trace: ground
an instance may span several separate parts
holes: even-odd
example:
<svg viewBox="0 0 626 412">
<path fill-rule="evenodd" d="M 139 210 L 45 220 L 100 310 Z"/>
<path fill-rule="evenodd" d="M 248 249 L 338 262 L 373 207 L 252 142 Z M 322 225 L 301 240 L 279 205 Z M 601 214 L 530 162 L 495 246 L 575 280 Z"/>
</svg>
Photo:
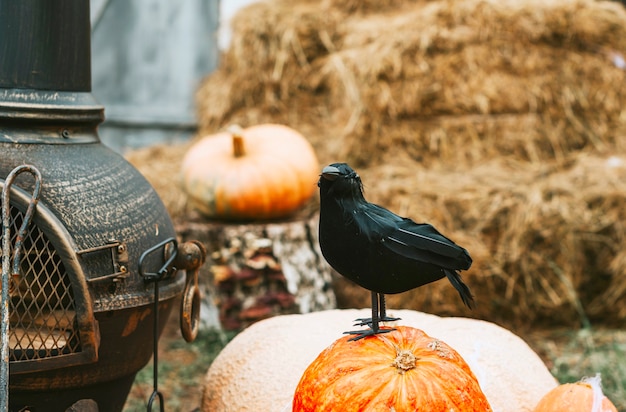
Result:
<svg viewBox="0 0 626 412">
<path fill-rule="evenodd" d="M 178 311 L 173 311 L 164 330 L 159 343 L 159 371 L 158 388 L 164 397 L 165 411 L 191 412 L 200 410 L 204 380 L 204 376 L 213 360 L 224 346 L 236 335 L 232 332 L 206 331 L 200 331 L 194 343 L 188 343 L 183 339 L 179 327 Z M 125 405 L 124 412 L 133 412 L 146 411 L 148 401 L 154 390 L 153 379 L 153 362 L 150 362 L 146 367 L 139 371 Z M 152 410 L 159 411 L 158 404 L 154 403 Z"/>
</svg>

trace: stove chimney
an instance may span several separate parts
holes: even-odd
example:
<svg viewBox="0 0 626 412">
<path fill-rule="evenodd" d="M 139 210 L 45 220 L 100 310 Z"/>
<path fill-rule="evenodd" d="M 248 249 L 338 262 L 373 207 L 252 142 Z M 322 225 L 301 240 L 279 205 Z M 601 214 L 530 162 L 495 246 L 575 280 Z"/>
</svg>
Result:
<svg viewBox="0 0 626 412">
<path fill-rule="evenodd" d="M 0 88 L 9 89 L 29 89 L 80 92 L 91 92 L 91 59 L 89 5 L 89 0 L 22 0 L 18 1 L 0 0 Z"/>
</svg>

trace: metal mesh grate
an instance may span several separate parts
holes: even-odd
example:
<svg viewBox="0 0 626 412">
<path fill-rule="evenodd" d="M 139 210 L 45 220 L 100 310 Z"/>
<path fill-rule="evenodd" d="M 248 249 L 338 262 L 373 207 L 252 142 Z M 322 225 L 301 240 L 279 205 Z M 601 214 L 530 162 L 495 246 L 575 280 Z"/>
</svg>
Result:
<svg viewBox="0 0 626 412">
<path fill-rule="evenodd" d="M 80 352 L 80 340 L 75 325 L 75 311 L 73 294 L 69 278 L 60 257 L 46 235 L 35 224 L 31 224 L 23 242 L 20 264 L 20 274 L 11 279 L 10 294 L 10 321 L 9 334 L 10 362 L 33 360 Z M 11 245 L 15 245 L 16 235 L 25 215 L 12 206 L 11 211 Z"/>
</svg>

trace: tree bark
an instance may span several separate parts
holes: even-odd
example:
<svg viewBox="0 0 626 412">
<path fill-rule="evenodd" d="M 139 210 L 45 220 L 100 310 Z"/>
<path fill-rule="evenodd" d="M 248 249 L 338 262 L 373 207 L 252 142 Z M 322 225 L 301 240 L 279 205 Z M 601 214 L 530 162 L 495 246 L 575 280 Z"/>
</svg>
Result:
<svg viewBox="0 0 626 412">
<path fill-rule="evenodd" d="M 186 222 L 178 224 L 176 229 L 183 241 L 194 239 L 203 243 L 207 249 L 207 262 L 199 271 L 199 285 L 203 293 L 201 313 L 201 328 L 220 327 L 229 330 L 239 330 L 259 320 L 278 315 L 311 312 L 336 308 L 336 299 L 332 288 L 331 269 L 321 254 L 318 241 L 318 219 L 316 215 L 311 219 L 281 222 L 240 224 L 216 222 Z"/>
</svg>

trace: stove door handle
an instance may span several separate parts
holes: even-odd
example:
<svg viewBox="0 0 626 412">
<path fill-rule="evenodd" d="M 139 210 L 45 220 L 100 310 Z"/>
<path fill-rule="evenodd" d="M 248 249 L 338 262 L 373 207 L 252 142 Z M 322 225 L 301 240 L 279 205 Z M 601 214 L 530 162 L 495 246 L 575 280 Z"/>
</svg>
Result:
<svg viewBox="0 0 626 412">
<path fill-rule="evenodd" d="M 181 303 L 180 316 L 180 322 L 181 334 L 187 342 L 193 342 L 197 337 L 200 321 L 200 313 L 201 299 L 200 290 L 198 282 L 199 269 L 204 263 L 206 259 L 206 250 L 203 244 L 195 240 L 184 242 L 179 247 L 176 262 L 176 266 L 186 270 L 186 282 Z"/>
<path fill-rule="evenodd" d="M 181 303 L 180 316 L 180 323 L 181 333 L 184 339 L 188 342 L 193 342 L 196 338 L 198 333 L 200 320 L 200 305 L 201 301 L 200 290 L 198 286 L 198 271 L 194 270 L 194 276 L 188 276 Z"/>
</svg>

